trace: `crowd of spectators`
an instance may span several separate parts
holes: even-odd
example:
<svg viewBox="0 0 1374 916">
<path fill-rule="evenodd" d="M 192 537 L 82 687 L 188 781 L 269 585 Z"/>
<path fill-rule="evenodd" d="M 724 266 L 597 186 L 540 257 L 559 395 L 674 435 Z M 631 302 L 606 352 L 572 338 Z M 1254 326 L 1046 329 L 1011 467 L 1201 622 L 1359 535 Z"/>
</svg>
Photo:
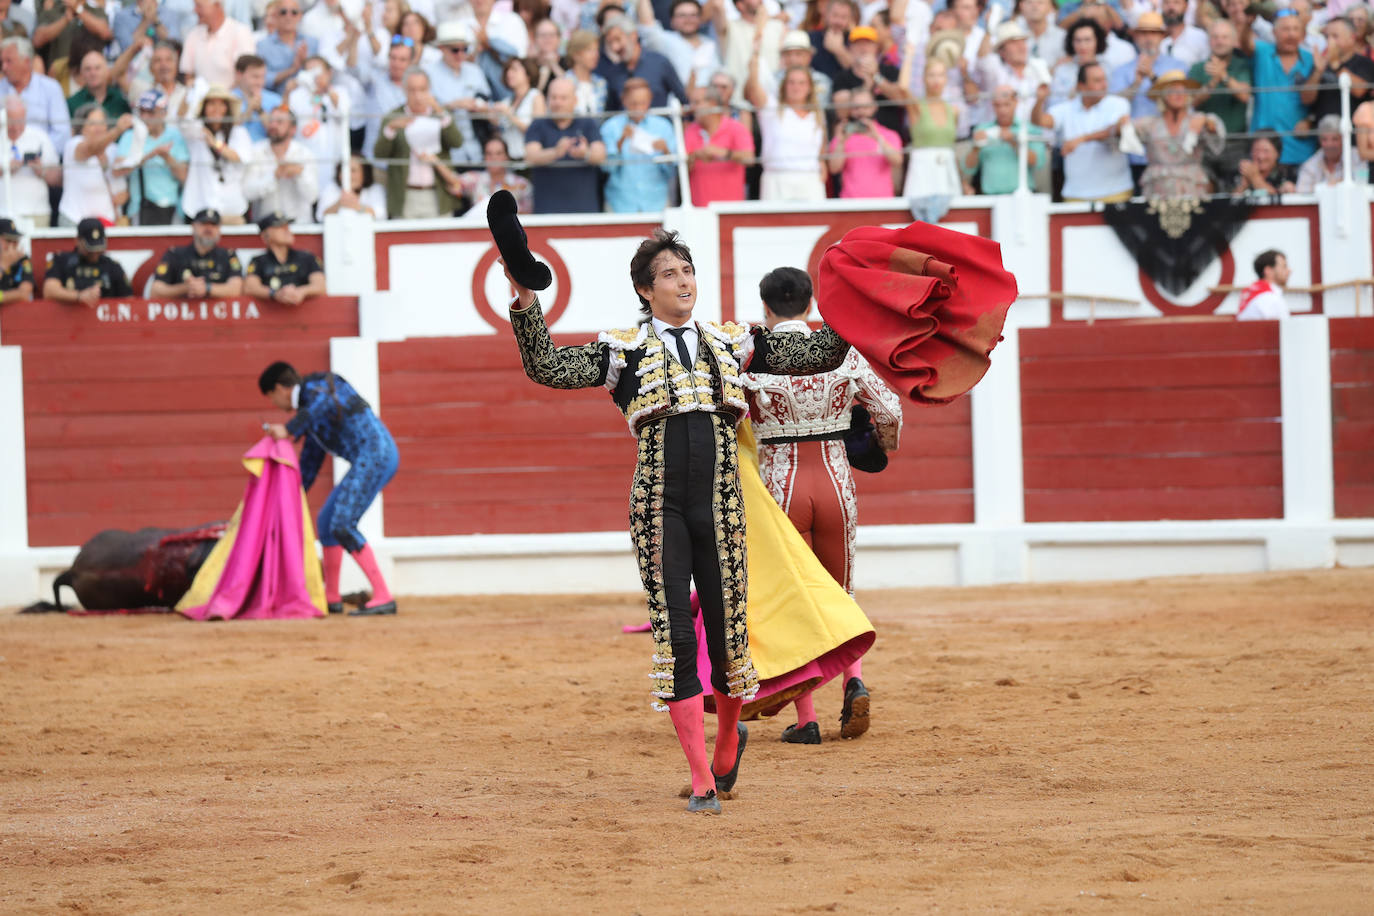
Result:
<svg viewBox="0 0 1374 916">
<path fill-rule="evenodd" d="M 348 209 L 377 219 L 481 213 L 487 196 L 505 187 L 531 212 L 654 212 L 680 199 L 679 163 L 685 160 L 691 201 L 906 197 L 918 215 L 935 219 L 957 194 L 1009 194 L 1022 184 L 1077 201 L 1303 191 L 1344 178 L 1339 74 L 1353 79 L 1356 175 L 1362 181 L 1374 152 L 1374 72 L 1369 6 L 1338 0 L 1069 0 L 837 0 L 313 0 L 0 0 L 0 90 L 9 122 L 11 189 L 4 215 L 40 225 L 170 225 L 208 209 L 232 226 L 278 214 L 299 223 Z M 664 111 L 674 98 L 684 106 L 682 133 Z"/>
</svg>

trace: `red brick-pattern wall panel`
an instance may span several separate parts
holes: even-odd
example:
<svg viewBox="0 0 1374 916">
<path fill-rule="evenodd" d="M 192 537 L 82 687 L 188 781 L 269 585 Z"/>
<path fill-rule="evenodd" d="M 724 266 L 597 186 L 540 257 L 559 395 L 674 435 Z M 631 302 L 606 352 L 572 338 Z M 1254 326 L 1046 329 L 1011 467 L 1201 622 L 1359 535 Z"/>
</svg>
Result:
<svg viewBox="0 0 1374 916">
<path fill-rule="evenodd" d="M 262 434 L 261 423 L 286 419 L 257 392 L 257 376 L 273 359 L 289 360 L 303 372 L 328 368 L 330 336 L 357 336 L 356 300 L 316 300 L 296 311 L 264 303 L 259 319 L 219 320 L 190 317 L 155 321 L 101 321 L 93 310 L 42 302 L 6 305 L 2 317 L 5 344 L 23 346 L 23 361 L 29 543 L 36 546 L 78 545 L 105 528 L 184 527 L 230 517 L 242 496 L 246 476 L 239 458 Z M 330 489 L 332 466 L 327 460 L 310 495 L 317 512 Z M 130 314 L 148 316 L 146 301 L 129 299 Z"/>
<path fill-rule="evenodd" d="M 628 527 L 628 491 L 636 456 L 635 441 L 604 390 L 556 391 L 532 383 L 523 373 L 514 343 L 505 335 L 489 337 L 417 339 L 379 345 L 382 414 L 400 447 L 401 469 L 386 491 L 385 527 L 387 536 L 619 531 Z M 973 521 L 970 414 L 967 399 L 939 408 L 906 407 L 902 447 L 882 474 L 857 474 L 861 522 L 868 525 Z M 554 335 L 558 343 L 583 343 L 586 335 Z"/>
<path fill-rule="evenodd" d="M 1283 513 L 1278 323 L 1229 321 L 1114 323 L 1021 330 L 1022 426 L 1026 520 L 1030 522 L 1256 518 L 1278 518 Z"/>
<path fill-rule="evenodd" d="M 908 401 L 903 401 L 903 424 L 900 448 L 890 456 L 888 467 L 878 474 L 854 472 L 859 500 L 859 522 L 864 525 L 895 524 L 973 523 L 974 515 L 970 398 L 964 397 L 949 404 L 937 407 L 920 407 Z"/>
<path fill-rule="evenodd" d="M 1342 318 L 1330 320 L 1333 432 L 1334 495 L 1336 517 L 1374 517 L 1374 318 Z"/>
<path fill-rule="evenodd" d="M 385 528 L 388 536 L 627 530 L 629 484 L 636 459 L 636 443 L 605 389 L 562 391 L 539 386 L 525 377 L 513 339 L 505 336 L 415 339 L 379 345 L 382 416 L 396 439 L 401 458 L 398 474 L 385 491 Z M 587 336 L 554 335 L 558 343 L 586 343 Z"/>
</svg>

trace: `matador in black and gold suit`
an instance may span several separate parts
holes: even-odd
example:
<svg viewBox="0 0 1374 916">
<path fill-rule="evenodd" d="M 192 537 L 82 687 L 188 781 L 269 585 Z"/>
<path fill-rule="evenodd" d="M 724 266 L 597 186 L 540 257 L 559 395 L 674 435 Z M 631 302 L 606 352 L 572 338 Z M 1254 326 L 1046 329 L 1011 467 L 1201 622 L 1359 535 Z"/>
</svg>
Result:
<svg viewBox="0 0 1374 916">
<path fill-rule="evenodd" d="M 702 785 L 693 745 L 701 748 L 702 686 L 698 678 L 690 590 L 694 580 L 703 614 L 718 716 L 713 788 L 732 789 L 747 732 L 737 724 L 739 706 L 758 690 L 758 679 L 750 655 L 746 619 L 745 519 L 738 468 L 736 426 L 749 412 L 740 377 L 743 371 L 799 376 L 834 370 L 842 363 L 850 346 L 826 325 L 812 334 L 772 332 L 760 327 L 686 319 L 674 328 L 655 316 L 634 329 L 603 332 L 595 342 L 579 346 L 554 346 L 537 299 L 527 308 L 512 307 L 510 317 L 527 376 L 540 384 L 560 389 L 606 387 L 638 440 L 638 460 L 631 489 L 630 526 L 648 606 L 654 644 L 652 706 L 670 711 L 693 770 L 693 793 L 688 810 L 720 810 L 712 792 Z M 680 269 L 690 275 L 689 308 L 695 297 L 695 279 L 686 247 L 676 243 Z M 647 311 L 646 289 L 637 289 Z M 736 768 L 722 776 L 733 758 Z M 694 715 L 698 734 L 690 734 Z"/>
</svg>

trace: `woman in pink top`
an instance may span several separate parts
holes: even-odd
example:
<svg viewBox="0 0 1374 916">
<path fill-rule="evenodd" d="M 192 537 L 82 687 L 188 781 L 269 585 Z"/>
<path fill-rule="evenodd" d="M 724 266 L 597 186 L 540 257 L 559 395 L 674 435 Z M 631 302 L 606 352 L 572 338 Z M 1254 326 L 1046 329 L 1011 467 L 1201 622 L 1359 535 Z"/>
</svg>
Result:
<svg viewBox="0 0 1374 916">
<path fill-rule="evenodd" d="M 737 201 L 745 199 L 745 164 L 754 157 L 754 143 L 750 131 L 728 114 L 728 101 L 714 85 L 693 88 L 691 95 L 693 121 L 685 127 L 684 140 L 688 157 L 692 204 L 702 206 L 713 201 Z"/>
<path fill-rule="evenodd" d="M 841 131 L 830 143 L 828 165 L 831 174 L 840 176 L 840 198 L 883 198 L 895 196 L 894 174 L 899 171 L 903 162 L 903 144 L 898 134 L 876 123 L 877 106 L 872 93 L 865 89 L 854 89 L 851 95 L 850 117 Z"/>
</svg>

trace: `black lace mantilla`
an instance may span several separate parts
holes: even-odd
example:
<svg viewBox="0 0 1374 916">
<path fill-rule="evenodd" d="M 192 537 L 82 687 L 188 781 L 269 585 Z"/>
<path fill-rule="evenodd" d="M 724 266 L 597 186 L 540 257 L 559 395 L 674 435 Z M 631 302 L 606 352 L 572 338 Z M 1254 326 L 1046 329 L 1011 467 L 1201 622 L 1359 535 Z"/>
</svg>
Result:
<svg viewBox="0 0 1374 916">
<path fill-rule="evenodd" d="M 1248 219 L 1254 204 L 1245 197 L 1173 201 L 1166 204 L 1156 201 L 1107 205 L 1103 211 L 1104 219 L 1141 268 L 1159 288 L 1174 296 L 1182 295 L 1233 240 Z"/>
<path fill-rule="evenodd" d="M 518 310 L 512 309 L 510 313 L 511 324 L 527 376 L 537 383 L 551 388 L 568 389 L 598 387 L 605 383 L 609 367 L 610 349 L 606 343 L 594 342 L 578 346 L 554 346 L 539 303 L 537 299 L 528 309 Z"/>
<path fill-rule="evenodd" d="M 757 326 L 752 329 L 755 339 L 754 354 L 748 367 L 748 371 L 782 375 L 810 375 L 836 370 L 843 362 L 851 347 L 827 323 L 811 334 L 799 332 L 776 332 Z"/>
</svg>

